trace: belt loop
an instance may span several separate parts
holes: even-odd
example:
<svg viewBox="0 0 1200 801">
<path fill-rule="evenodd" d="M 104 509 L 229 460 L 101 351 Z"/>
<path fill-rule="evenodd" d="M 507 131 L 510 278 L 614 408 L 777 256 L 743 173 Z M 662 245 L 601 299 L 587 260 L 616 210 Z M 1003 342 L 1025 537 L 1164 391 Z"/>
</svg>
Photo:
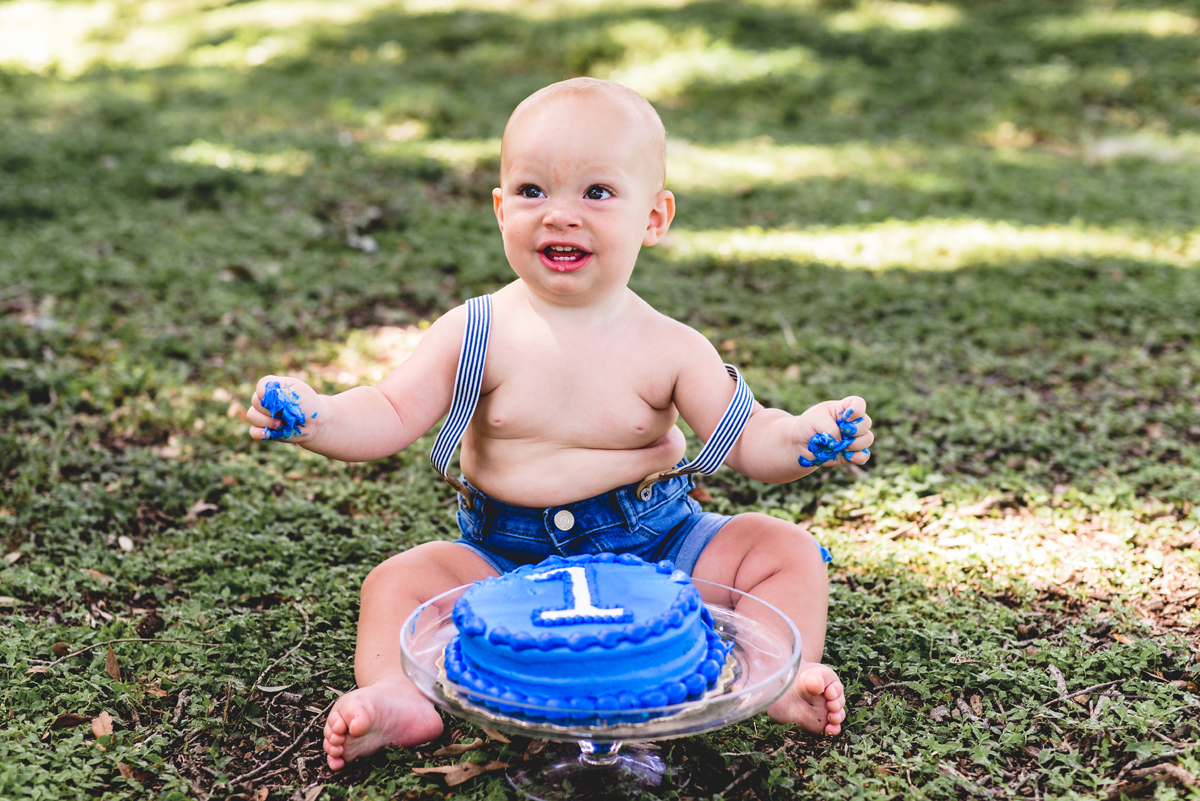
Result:
<svg viewBox="0 0 1200 801">
<path fill-rule="evenodd" d="M 635 503 L 630 495 L 630 486 L 616 488 L 611 493 L 619 509 L 624 517 L 627 529 L 630 533 L 634 533 L 638 531 L 640 525 Z"/>
</svg>

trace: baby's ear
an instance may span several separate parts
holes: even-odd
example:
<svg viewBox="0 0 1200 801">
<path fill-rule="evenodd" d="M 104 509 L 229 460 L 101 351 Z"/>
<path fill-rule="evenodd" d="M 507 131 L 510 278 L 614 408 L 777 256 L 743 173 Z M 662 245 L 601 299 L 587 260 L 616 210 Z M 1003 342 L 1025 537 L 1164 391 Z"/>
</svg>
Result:
<svg viewBox="0 0 1200 801">
<path fill-rule="evenodd" d="M 657 243 L 667 232 L 675 214 L 675 200 L 672 192 L 664 189 L 659 191 L 656 196 L 656 202 L 649 215 L 647 228 L 643 240 L 643 246 L 651 246 Z"/>
<path fill-rule="evenodd" d="M 502 188 L 497 187 L 492 190 L 494 205 L 494 210 L 500 230 L 503 231 L 504 222 L 503 217 L 503 207 L 502 203 L 503 195 Z"/>
</svg>

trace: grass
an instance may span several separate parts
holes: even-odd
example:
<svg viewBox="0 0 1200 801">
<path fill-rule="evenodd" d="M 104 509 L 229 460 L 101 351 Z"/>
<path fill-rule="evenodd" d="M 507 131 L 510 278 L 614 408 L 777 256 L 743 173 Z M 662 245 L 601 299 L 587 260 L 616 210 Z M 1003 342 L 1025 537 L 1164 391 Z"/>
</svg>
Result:
<svg viewBox="0 0 1200 801">
<path fill-rule="evenodd" d="M 505 745 L 453 720 L 437 744 L 381 754 L 333 777 L 323 768 L 313 719 L 348 686 L 359 583 L 374 564 L 413 543 L 456 537 L 449 489 L 435 481 L 423 455 L 432 440 L 376 464 L 345 464 L 246 440 L 240 413 L 259 374 L 289 371 L 332 391 L 379 377 L 444 309 L 509 280 L 489 200 L 506 113 L 531 90 L 571 74 L 614 76 L 656 102 L 672 137 L 669 176 L 681 209 L 669 243 L 644 253 L 633 284 L 652 304 L 703 331 L 745 374 L 762 401 L 794 410 L 853 392 L 868 397 L 879 438 L 866 472 L 825 472 L 776 488 L 723 471 L 705 483 L 714 511 L 758 510 L 807 523 L 835 551 L 828 656 L 848 685 L 852 713 L 843 737 L 820 741 L 757 718 L 709 735 L 661 744 L 681 774 L 658 798 L 1200 798 L 1200 579 L 1200 192 L 1200 4 L 1137 2 L 580 2 L 481 0 L 320 4 L 0 2 L 0 534 L 7 557 L 0 572 L 0 796 L 7 798 L 309 798 L 510 798 L 498 772 L 452 787 L 411 768 L 523 758 L 525 741 Z M 460 757 L 434 756 L 437 747 L 481 736 L 485 745 Z M 230 782 L 298 744 L 253 780 Z"/>
</svg>

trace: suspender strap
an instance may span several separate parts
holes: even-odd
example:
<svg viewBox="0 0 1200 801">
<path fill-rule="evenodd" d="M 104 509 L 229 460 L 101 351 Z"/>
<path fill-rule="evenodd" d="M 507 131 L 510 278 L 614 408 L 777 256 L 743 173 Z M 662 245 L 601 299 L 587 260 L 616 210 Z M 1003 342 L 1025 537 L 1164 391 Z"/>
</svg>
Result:
<svg viewBox="0 0 1200 801">
<path fill-rule="evenodd" d="M 461 494 L 468 508 L 472 507 L 472 495 L 461 481 L 447 472 L 452 455 L 457 448 L 478 403 L 487 352 L 491 318 L 491 300 L 489 294 L 466 301 L 467 319 L 457 368 L 451 407 L 444 424 L 436 438 L 429 457 L 434 469 Z"/>
<path fill-rule="evenodd" d="M 651 486 L 658 481 L 692 473 L 712 475 L 723 462 L 740 435 L 752 411 L 754 402 L 753 394 L 734 365 L 724 364 L 728 373 L 736 382 L 735 393 L 712 435 L 705 444 L 694 462 L 650 475 L 640 482 L 636 491 L 639 499 L 646 502 L 651 498 Z"/>
</svg>

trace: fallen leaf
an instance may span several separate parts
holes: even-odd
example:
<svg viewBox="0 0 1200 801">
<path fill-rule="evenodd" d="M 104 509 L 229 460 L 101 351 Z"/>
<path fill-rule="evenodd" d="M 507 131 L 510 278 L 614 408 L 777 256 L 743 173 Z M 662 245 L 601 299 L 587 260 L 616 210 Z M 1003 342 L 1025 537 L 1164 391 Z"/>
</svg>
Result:
<svg viewBox="0 0 1200 801">
<path fill-rule="evenodd" d="M 10 564 L 14 564 L 22 558 L 22 553 L 18 551 L 14 551 L 9 553 L 4 556 L 5 560 Z"/>
<path fill-rule="evenodd" d="M 231 487 L 236 485 L 238 483 L 238 479 L 234 476 L 229 475 L 225 475 L 221 477 L 221 483 L 225 486 Z"/>
<path fill-rule="evenodd" d="M 962 517 L 978 517 L 984 514 L 995 505 L 998 501 L 996 497 L 989 495 L 979 502 L 965 506 L 959 507 L 951 513 L 951 516 Z"/>
<path fill-rule="evenodd" d="M 200 515 L 206 512 L 219 510 L 219 506 L 202 501 L 198 501 L 189 507 L 184 519 L 185 522 L 193 522 L 198 519 Z"/>
<path fill-rule="evenodd" d="M 93 733 L 97 738 L 113 734 L 113 719 L 107 711 L 103 711 L 91 720 L 91 726 Z"/>
<path fill-rule="evenodd" d="M 455 765 L 429 768 L 413 768 L 412 773 L 418 775 L 430 775 L 439 774 L 444 775 L 447 787 L 454 787 L 484 773 L 507 768 L 508 764 L 494 760 L 482 765 L 469 762 L 463 762 Z"/>
<path fill-rule="evenodd" d="M 50 725 L 49 729 L 56 729 L 73 727 L 81 724 L 90 722 L 90 718 L 72 713 L 62 713 Z"/>
<path fill-rule="evenodd" d="M 101 584 L 106 586 L 112 582 L 113 578 L 96 570 L 87 568 L 81 568 L 81 571 L 92 576 L 101 582 Z"/>
<path fill-rule="evenodd" d="M 323 785 L 317 784 L 306 789 L 303 797 L 305 801 L 315 801 L 321 794 L 323 790 Z"/>
<path fill-rule="evenodd" d="M 15 607 L 19 604 L 18 600 L 12 597 L 8 596 L 0 596 L 0 607 Z"/>
<path fill-rule="evenodd" d="M 126 779 L 131 779 L 133 775 L 132 768 L 127 764 L 123 762 L 117 762 L 117 768 L 121 776 Z"/>
<path fill-rule="evenodd" d="M 270 790 L 268 787 L 260 787 L 255 793 L 255 801 L 266 801 L 269 796 Z"/>
<path fill-rule="evenodd" d="M 484 726 L 480 726 L 481 730 L 491 739 L 506 744 L 511 743 L 511 740 L 499 732 Z"/>
<path fill-rule="evenodd" d="M 548 745 L 548 741 L 544 739 L 532 739 L 529 743 L 523 755 L 523 759 L 527 760 L 543 752 Z"/>
<path fill-rule="evenodd" d="M 277 693 L 287 689 L 294 685 L 290 684 L 285 685 L 269 686 L 258 685 L 257 689 L 262 692 L 267 693 Z"/>
<path fill-rule="evenodd" d="M 978 695 L 972 695 L 969 699 L 969 703 L 974 713 L 979 716 L 982 716 L 983 712 L 982 705 L 982 698 Z"/>
<path fill-rule="evenodd" d="M 930 711 L 930 717 L 936 722 L 941 722 L 952 717 L 952 713 L 948 707 L 944 705 L 940 705 Z"/>
<path fill-rule="evenodd" d="M 118 544 L 122 551 L 131 552 L 134 550 L 134 545 L 133 540 L 129 537 L 124 535 L 118 536 Z"/>
<path fill-rule="evenodd" d="M 709 492 L 702 487 L 696 487 L 687 494 L 695 500 L 702 503 L 710 502 L 714 499 Z"/>
<path fill-rule="evenodd" d="M 121 682 L 121 673 L 118 661 L 114 651 L 111 645 L 109 644 L 105 662 L 105 671 L 114 681 Z"/>
<path fill-rule="evenodd" d="M 484 741 L 480 738 L 474 738 L 473 742 L 466 744 L 461 744 L 457 743 L 448 745 L 433 752 L 432 756 L 457 756 L 467 752 L 477 750 L 482 746 Z"/>
<path fill-rule="evenodd" d="M 25 671 L 26 675 L 33 675 L 46 674 L 50 673 L 49 668 L 42 666 L 37 666 L 29 668 Z"/>
</svg>

